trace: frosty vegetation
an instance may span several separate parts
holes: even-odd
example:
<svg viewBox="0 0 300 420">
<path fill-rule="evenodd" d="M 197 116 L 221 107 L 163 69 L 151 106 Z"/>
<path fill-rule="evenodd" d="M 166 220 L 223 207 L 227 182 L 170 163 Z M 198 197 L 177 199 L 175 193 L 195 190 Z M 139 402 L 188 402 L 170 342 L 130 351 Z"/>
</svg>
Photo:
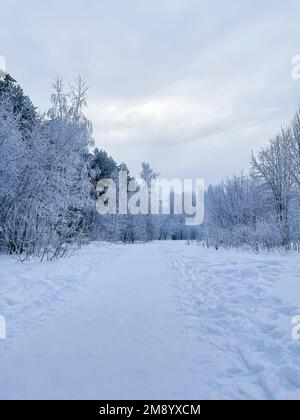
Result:
<svg viewBox="0 0 300 420">
<path fill-rule="evenodd" d="M 129 180 L 133 180 L 125 163 L 118 164 L 103 150 L 93 149 L 92 124 L 83 114 L 87 103 L 87 84 L 79 77 L 66 92 L 62 79 L 55 79 L 50 109 L 43 114 L 39 113 L 32 103 L 12 77 L 7 74 L 0 81 L 0 251 L 15 254 L 22 260 L 32 255 L 48 260 L 66 255 L 71 245 L 96 240 L 131 242 L 140 241 L 193 239 L 214 247 L 250 247 L 255 250 L 281 248 L 298 249 L 300 241 L 300 216 L 298 208 L 300 193 L 300 111 L 295 117 L 291 124 L 257 154 L 253 154 L 251 170 L 248 175 L 242 173 L 215 186 L 210 186 L 206 193 L 206 214 L 204 226 L 196 227 L 185 226 L 185 214 L 178 215 L 173 211 L 168 215 L 100 215 L 96 212 L 97 184 L 101 179 L 112 178 L 117 185 L 120 171 L 127 171 Z M 152 180 L 161 176 L 147 164 L 142 163 L 141 177 L 150 186 Z"/>
<path fill-rule="evenodd" d="M 294 249 L 299 250 L 300 234 L 300 215 L 299 210 L 300 188 L 300 111 L 298 111 L 290 125 L 282 128 L 280 133 L 256 154 L 252 153 L 250 175 L 246 177 L 243 173 L 225 181 L 218 186 L 209 186 L 206 197 L 206 213 L 205 234 L 207 245 L 230 247 L 250 247 L 255 250 L 266 249 L 271 250 L 275 248 Z"/>
</svg>

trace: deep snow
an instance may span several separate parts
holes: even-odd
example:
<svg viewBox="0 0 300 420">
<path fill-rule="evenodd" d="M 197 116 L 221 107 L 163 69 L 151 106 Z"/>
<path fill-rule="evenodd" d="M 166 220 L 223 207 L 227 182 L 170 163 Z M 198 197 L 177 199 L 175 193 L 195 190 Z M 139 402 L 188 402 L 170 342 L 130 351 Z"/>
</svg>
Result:
<svg viewBox="0 0 300 420">
<path fill-rule="evenodd" d="M 0 398 L 41 399 L 209 399 L 215 398 L 246 399 L 270 399 L 289 398 L 300 399 L 300 342 L 292 339 L 292 316 L 300 314 L 300 259 L 298 254 L 258 254 L 244 252 L 208 250 L 196 245 L 187 246 L 184 242 L 157 242 L 149 244 L 123 245 L 92 244 L 78 251 L 70 258 L 49 263 L 33 261 L 22 265 L 10 257 L 0 255 L 0 315 L 6 316 L 8 340 L 0 342 Z"/>
</svg>

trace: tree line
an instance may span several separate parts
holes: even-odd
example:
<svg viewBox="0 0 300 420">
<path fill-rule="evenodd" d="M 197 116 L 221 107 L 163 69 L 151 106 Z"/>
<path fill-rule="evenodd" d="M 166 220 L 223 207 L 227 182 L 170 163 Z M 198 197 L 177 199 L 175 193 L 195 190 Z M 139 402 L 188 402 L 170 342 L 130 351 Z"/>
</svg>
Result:
<svg viewBox="0 0 300 420">
<path fill-rule="evenodd" d="M 84 111 L 87 104 L 87 94 L 88 88 L 84 80 L 80 77 L 66 90 L 62 79 L 58 78 L 54 81 L 49 110 L 43 113 L 39 112 L 17 82 L 7 73 L 0 81 L 0 251 L 19 255 L 22 260 L 33 254 L 47 260 L 66 255 L 71 246 L 93 240 L 101 240 L 131 242 L 158 239 L 183 239 L 188 236 L 182 218 L 174 214 L 163 216 L 137 215 L 114 215 L 100 216 L 96 211 L 95 202 L 97 198 L 96 186 L 100 179 L 110 178 L 118 180 L 119 171 L 128 171 L 128 179 L 132 178 L 125 163 L 118 164 L 104 150 L 94 149 L 92 125 L 85 115 Z M 159 175 L 148 164 L 143 163 L 140 176 L 148 182 Z"/>
<path fill-rule="evenodd" d="M 218 185 L 209 187 L 206 194 L 206 218 L 203 238 L 208 246 L 221 247 L 249 247 L 257 251 L 261 249 L 271 250 L 275 248 L 292 249 L 299 250 L 300 238 L 300 214 L 299 210 L 300 188 L 300 111 L 298 111 L 291 122 L 286 126 L 264 147 L 257 153 L 252 153 L 250 170 L 248 175 L 242 173 L 224 181 Z"/>
<path fill-rule="evenodd" d="M 281 132 L 257 153 L 252 153 L 250 169 L 247 174 L 242 172 L 216 185 L 209 186 L 205 194 L 205 223 L 198 227 L 186 226 L 185 215 L 176 214 L 173 206 L 169 215 L 134 215 L 109 214 L 101 216 L 96 212 L 97 184 L 101 179 L 114 179 L 117 186 L 120 171 L 128 172 L 128 181 L 133 179 L 125 163 L 118 164 L 106 151 L 94 148 L 92 124 L 85 115 L 88 88 L 86 82 L 80 77 L 66 89 L 62 79 L 58 78 L 54 81 L 50 107 L 46 112 L 40 113 L 13 78 L 7 74 L 0 80 L 0 251 L 18 255 L 22 260 L 34 255 L 50 260 L 67 254 L 71 246 L 97 240 L 130 242 L 158 240 L 196 240 L 207 246 L 216 248 L 245 247 L 255 250 L 280 248 L 298 250 L 300 242 L 300 213 L 299 209 L 300 187 L 300 110 L 288 126 L 282 127 Z M 143 163 L 140 176 L 150 186 L 152 180 L 161 176 L 147 163 Z M 170 199 L 174 203 L 174 193 Z"/>
</svg>

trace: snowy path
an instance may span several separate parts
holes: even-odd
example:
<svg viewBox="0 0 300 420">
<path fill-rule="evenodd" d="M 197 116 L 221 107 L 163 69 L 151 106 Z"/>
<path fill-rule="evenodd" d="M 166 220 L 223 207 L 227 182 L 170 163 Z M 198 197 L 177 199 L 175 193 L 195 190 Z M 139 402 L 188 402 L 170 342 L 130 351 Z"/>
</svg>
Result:
<svg viewBox="0 0 300 420">
<path fill-rule="evenodd" d="M 8 317 L 8 335 L 12 338 L 0 344 L 0 398 L 119 399 L 191 399 L 224 398 L 253 399 L 300 398 L 300 343 L 291 339 L 291 317 L 300 313 L 300 263 L 298 255 L 257 255 L 250 253 L 207 250 L 200 247 L 170 242 L 129 246 L 87 247 L 71 258 L 50 264 L 26 264 L 22 266 L 4 257 L 0 257 L 0 312 Z"/>
<path fill-rule="evenodd" d="M 189 354 L 193 346 L 185 335 L 182 321 L 171 298 L 164 276 L 164 265 L 163 254 L 151 245 L 138 245 L 133 247 L 121 247 L 119 256 L 102 270 L 97 264 L 97 259 L 90 268 L 93 274 L 92 278 L 81 288 L 68 306 L 49 322 L 45 323 L 41 329 L 23 339 L 2 363 L 0 386 L 2 398 L 78 398 L 106 399 L 117 398 L 122 399 L 133 398 L 180 398 L 201 397 L 189 371 Z"/>
</svg>

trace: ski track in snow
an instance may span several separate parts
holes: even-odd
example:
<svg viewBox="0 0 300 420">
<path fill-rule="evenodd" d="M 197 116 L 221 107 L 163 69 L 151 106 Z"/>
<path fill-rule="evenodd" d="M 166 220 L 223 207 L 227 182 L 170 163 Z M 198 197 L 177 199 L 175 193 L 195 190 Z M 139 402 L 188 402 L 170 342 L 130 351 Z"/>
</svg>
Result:
<svg viewBox="0 0 300 420">
<path fill-rule="evenodd" d="M 257 399 L 300 399 L 300 341 L 293 341 L 291 319 L 300 312 L 300 260 L 298 254 L 258 254 L 238 251 L 208 250 L 196 245 L 187 246 L 184 242 L 156 242 L 150 244 L 122 245 L 92 244 L 78 251 L 71 258 L 50 263 L 31 262 L 21 265 L 11 257 L 0 256 L 0 313 L 6 317 L 8 340 L 0 342 L 0 399 Z"/>
</svg>

